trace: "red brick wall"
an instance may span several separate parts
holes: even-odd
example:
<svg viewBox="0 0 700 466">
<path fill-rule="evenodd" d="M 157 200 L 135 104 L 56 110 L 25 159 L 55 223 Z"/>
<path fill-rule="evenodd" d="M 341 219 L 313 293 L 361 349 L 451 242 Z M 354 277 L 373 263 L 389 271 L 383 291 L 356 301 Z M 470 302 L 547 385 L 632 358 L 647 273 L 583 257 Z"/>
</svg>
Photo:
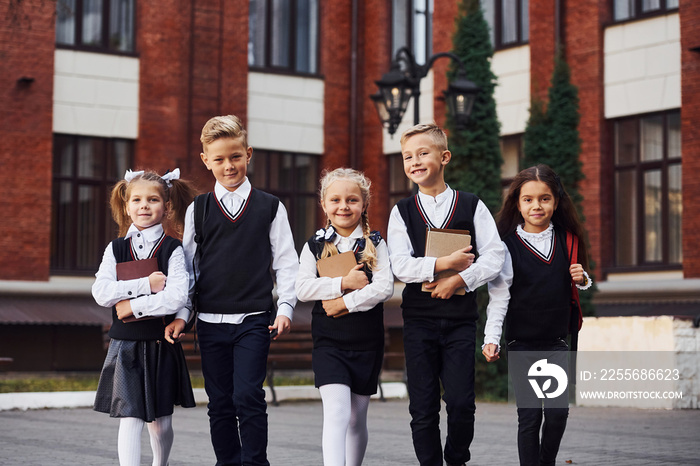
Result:
<svg viewBox="0 0 700 466">
<path fill-rule="evenodd" d="M 679 6 L 681 30 L 681 88 L 682 104 L 681 119 L 683 171 L 682 177 L 683 195 L 683 268 L 685 278 L 700 278 L 700 251 L 697 246 L 700 242 L 700 180 L 697 175 L 700 170 L 700 129 L 698 125 L 700 118 L 700 52 L 688 49 L 700 47 L 700 3 L 694 0 L 681 0 Z"/>
<path fill-rule="evenodd" d="M 0 171 L 0 246 L 0 280 L 48 280 L 49 274 L 51 220 L 52 146 L 52 110 L 55 36 L 54 3 L 37 0 L 16 1 L 0 0 L 0 70 Z M 21 85 L 16 81 L 22 77 L 35 78 L 31 84 Z M 10 3 L 17 9 L 10 10 Z"/>
<path fill-rule="evenodd" d="M 553 59 L 555 51 L 555 2 L 551 0 L 530 0 L 529 5 L 530 28 L 529 33 L 531 77 L 531 95 L 546 101 L 553 70 Z"/>
</svg>

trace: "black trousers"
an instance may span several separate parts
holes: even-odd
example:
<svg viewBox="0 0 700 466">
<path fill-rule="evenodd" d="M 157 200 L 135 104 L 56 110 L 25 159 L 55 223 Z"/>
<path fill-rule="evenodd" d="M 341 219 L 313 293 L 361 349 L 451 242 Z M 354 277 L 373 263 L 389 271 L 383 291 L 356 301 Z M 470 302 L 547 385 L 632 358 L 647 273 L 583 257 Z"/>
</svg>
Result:
<svg viewBox="0 0 700 466">
<path fill-rule="evenodd" d="M 269 466 L 266 453 L 268 437 L 268 425 L 263 385 L 266 375 L 266 364 L 270 343 L 269 328 L 269 312 L 248 317 L 240 324 L 214 324 L 198 320 L 197 325 L 205 387 L 209 399 L 208 410 L 211 438 L 217 460 L 216 466 L 239 466 L 244 465 Z"/>
<path fill-rule="evenodd" d="M 444 390 L 443 398 L 446 404 L 447 418 L 447 434 L 443 457 L 448 464 L 462 464 L 470 460 L 470 447 L 474 434 L 475 403 L 474 378 L 476 322 L 411 317 L 404 319 L 404 343 L 412 436 L 416 456 L 421 466 L 442 466 L 443 460 L 439 423 L 441 382 Z"/>
<path fill-rule="evenodd" d="M 509 343 L 507 347 L 509 353 L 514 352 L 527 352 L 509 358 L 509 367 L 516 396 L 518 420 L 518 451 L 521 466 L 552 466 L 556 464 L 556 458 L 566 426 L 568 417 L 568 392 L 564 393 L 560 399 L 556 401 L 546 398 L 538 399 L 528 380 L 528 371 L 533 363 L 542 358 L 546 358 L 550 361 L 556 361 L 568 373 L 567 357 L 560 352 L 568 352 L 568 347 L 565 341 L 557 339 L 550 341 L 514 341 Z M 517 361 L 517 367 L 513 367 L 513 360 Z"/>
</svg>

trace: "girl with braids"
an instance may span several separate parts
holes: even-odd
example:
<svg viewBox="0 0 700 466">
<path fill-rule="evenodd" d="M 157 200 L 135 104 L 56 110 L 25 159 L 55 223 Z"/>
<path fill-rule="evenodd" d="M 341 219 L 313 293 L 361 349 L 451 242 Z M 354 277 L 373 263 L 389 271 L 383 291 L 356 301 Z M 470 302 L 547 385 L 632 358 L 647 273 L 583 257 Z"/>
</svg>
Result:
<svg viewBox="0 0 700 466">
<path fill-rule="evenodd" d="M 509 356 L 509 371 L 513 380 L 518 412 L 518 451 L 521 465 L 554 465 L 568 417 L 568 392 L 562 388 L 560 397 L 542 399 L 536 395 L 528 380 L 528 372 L 544 359 L 546 364 L 556 364 L 564 369 L 568 367 L 566 353 L 569 349 L 566 338 L 571 332 L 574 352 L 577 333 L 582 322 L 578 302 L 578 289 L 585 290 L 591 286 L 591 281 L 584 269 L 587 265 L 587 254 L 583 229 L 571 199 L 564 189 L 558 177 L 550 167 L 542 164 L 521 171 L 514 179 L 502 208 L 496 217 L 499 233 L 506 247 L 505 263 L 499 276 L 488 284 L 490 299 L 487 312 L 483 353 L 489 363 L 498 359 L 502 324 L 505 319 L 505 339 Z M 556 390 L 544 391 L 553 394 Z M 572 299 L 577 305 L 572 307 Z"/>
<path fill-rule="evenodd" d="M 377 390 L 378 379 L 382 364 L 384 343 L 383 304 L 393 293 L 393 279 L 386 244 L 377 231 L 371 231 L 367 214 L 370 197 L 370 181 L 361 173 L 351 169 L 340 168 L 324 174 L 321 180 L 320 201 L 328 220 L 325 228 L 317 231 L 304 246 L 300 256 L 300 266 L 296 284 L 296 292 L 300 301 L 316 301 L 312 313 L 313 356 L 312 363 L 316 385 L 320 390 L 324 413 L 322 446 L 325 466 L 356 466 L 362 463 L 368 440 L 367 413 L 370 398 Z M 345 277 L 331 278 L 318 276 L 316 264 L 319 259 L 353 250 L 358 264 Z"/>
<path fill-rule="evenodd" d="M 195 404 L 182 346 L 165 329 L 173 321 L 183 329 L 191 311 L 187 310 L 189 282 L 181 242 L 165 234 L 164 225 L 176 233 L 182 232 L 184 213 L 195 193 L 189 183 L 179 179 L 179 168 L 161 177 L 153 172 L 126 172 L 125 179 L 117 183 L 111 193 L 112 214 L 119 227 L 120 238 L 113 240 L 106 248 L 92 288 L 93 296 L 99 305 L 112 308 L 112 325 L 109 332 L 111 340 L 98 385 L 94 409 L 120 419 L 118 438 L 118 453 L 120 465 L 139 465 L 141 460 L 141 433 L 145 422 L 148 427 L 153 453 L 153 465 L 166 466 L 173 442 L 172 417 L 174 404 L 193 408 Z M 117 263 L 157 258 L 158 270 L 145 277 L 128 280 L 117 280 Z"/>
</svg>

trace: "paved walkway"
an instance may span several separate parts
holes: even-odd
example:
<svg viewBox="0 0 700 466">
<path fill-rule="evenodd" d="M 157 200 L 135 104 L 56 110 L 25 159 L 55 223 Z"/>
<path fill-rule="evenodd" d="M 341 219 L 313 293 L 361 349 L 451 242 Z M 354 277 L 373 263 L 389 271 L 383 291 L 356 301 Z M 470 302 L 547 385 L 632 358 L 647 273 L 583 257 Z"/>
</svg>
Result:
<svg viewBox="0 0 700 466">
<path fill-rule="evenodd" d="M 700 465 L 700 411 L 679 410 L 671 411 L 612 408 L 572 408 L 567 429 L 559 456 L 559 464 L 592 465 Z M 117 421 L 84 408 L 0 412 L 0 464 L 16 466 L 51 465 L 117 465 L 116 450 Z M 286 402 L 268 408 L 270 425 L 269 458 L 272 465 L 322 465 L 321 446 L 322 407 L 319 401 L 301 402 Z M 369 412 L 370 440 L 364 465 L 368 466 L 416 464 L 410 437 L 407 401 L 403 400 L 372 401 Z M 469 465 L 517 465 L 515 407 L 505 404 L 478 403 L 476 433 L 472 448 L 473 461 Z M 201 404 L 193 409 L 177 409 L 174 416 L 175 443 L 170 465 L 212 465 L 216 462 L 209 441 L 206 408 Z M 150 447 L 144 430 L 143 443 L 144 464 L 150 464 Z"/>
</svg>

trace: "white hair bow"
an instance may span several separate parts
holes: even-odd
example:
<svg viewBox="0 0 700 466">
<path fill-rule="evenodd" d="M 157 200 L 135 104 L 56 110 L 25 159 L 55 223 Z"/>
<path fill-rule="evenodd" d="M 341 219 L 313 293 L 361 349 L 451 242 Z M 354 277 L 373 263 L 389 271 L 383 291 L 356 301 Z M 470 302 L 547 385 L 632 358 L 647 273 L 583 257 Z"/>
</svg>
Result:
<svg viewBox="0 0 700 466">
<path fill-rule="evenodd" d="M 136 177 L 141 175 L 145 172 L 143 170 L 141 171 L 134 172 L 130 169 L 125 172 L 124 179 L 125 181 L 130 182 Z"/>
<path fill-rule="evenodd" d="M 177 168 L 172 171 L 165 174 L 161 177 L 166 183 L 169 188 L 172 187 L 171 181 L 174 180 L 179 180 L 180 178 L 180 172 L 179 168 Z"/>
</svg>

